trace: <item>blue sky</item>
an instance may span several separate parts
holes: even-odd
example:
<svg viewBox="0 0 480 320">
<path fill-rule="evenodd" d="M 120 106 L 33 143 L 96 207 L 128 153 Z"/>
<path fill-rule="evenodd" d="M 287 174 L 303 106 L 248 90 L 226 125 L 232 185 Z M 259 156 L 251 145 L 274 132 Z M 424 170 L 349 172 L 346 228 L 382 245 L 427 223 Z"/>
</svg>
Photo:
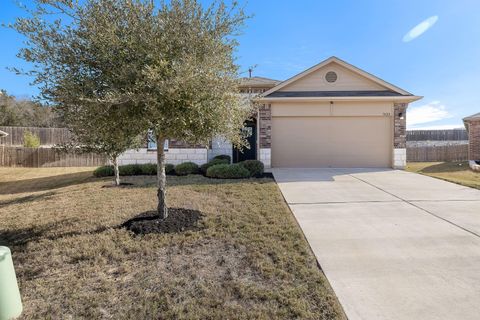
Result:
<svg viewBox="0 0 480 320">
<path fill-rule="evenodd" d="M 245 73 L 249 66 L 256 65 L 254 75 L 284 80 L 329 57 L 334 55 L 385 80 L 425 98 L 412 104 L 407 117 L 409 128 L 446 128 L 462 126 L 461 118 L 480 111 L 480 1 L 476 0 L 397 0 L 338 0 L 334 1 L 318 0 L 279 1 L 272 0 L 252 0 L 246 4 L 247 13 L 255 15 L 249 21 L 240 41 L 238 61 Z M 5 69 L 9 66 L 22 66 L 23 62 L 15 57 L 22 40 L 14 31 L 2 28 L 0 34 L 2 45 L 0 52 L 0 87 L 17 96 L 28 96 L 38 93 L 37 89 L 29 85 L 30 79 L 16 75 Z M 11 22 L 23 12 L 16 7 L 14 0 L 0 0 L 0 22 Z"/>
</svg>

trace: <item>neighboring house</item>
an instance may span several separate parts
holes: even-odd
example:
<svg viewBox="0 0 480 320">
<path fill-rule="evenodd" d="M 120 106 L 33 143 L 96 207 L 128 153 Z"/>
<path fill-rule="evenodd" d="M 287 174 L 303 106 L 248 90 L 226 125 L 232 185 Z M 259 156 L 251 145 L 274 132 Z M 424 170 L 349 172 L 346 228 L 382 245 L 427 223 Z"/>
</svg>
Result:
<svg viewBox="0 0 480 320">
<path fill-rule="evenodd" d="M 213 139 L 209 147 L 190 146 L 170 140 L 166 149 L 166 161 L 174 164 L 187 161 L 202 163 L 206 162 L 217 154 L 232 154 L 234 162 L 249 159 L 259 159 L 267 167 L 388 167 L 403 168 L 406 164 L 406 111 L 408 104 L 421 98 L 382 80 L 335 57 L 331 57 L 317 65 L 283 82 L 258 77 L 242 79 L 240 90 L 243 94 L 250 95 L 261 104 L 256 119 L 246 123 L 245 131 L 251 133 L 249 140 L 251 148 L 243 152 L 234 149 L 229 142 L 219 138 Z M 155 152 L 145 149 L 127 151 L 120 159 L 122 164 L 130 163 L 155 162 Z"/>
<path fill-rule="evenodd" d="M 469 138 L 469 155 L 470 165 L 473 170 L 480 171 L 480 112 L 470 116 L 463 119 L 466 128 L 468 132 Z"/>
</svg>

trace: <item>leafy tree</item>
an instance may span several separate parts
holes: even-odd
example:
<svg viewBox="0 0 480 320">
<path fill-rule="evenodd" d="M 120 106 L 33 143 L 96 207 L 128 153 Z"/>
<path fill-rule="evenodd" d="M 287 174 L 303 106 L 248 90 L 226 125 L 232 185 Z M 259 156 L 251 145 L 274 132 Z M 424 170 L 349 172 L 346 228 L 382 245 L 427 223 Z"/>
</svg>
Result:
<svg viewBox="0 0 480 320">
<path fill-rule="evenodd" d="M 137 119 L 133 118 L 136 101 L 127 97 L 130 85 L 128 70 L 120 70 L 126 65 L 116 63 L 117 59 L 124 59 L 118 51 L 122 46 L 113 28 L 99 29 L 97 24 L 110 23 L 114 25 L 119 22 L 101 20 L 106 18 L 102 10 L 110 9 L 116 1 L 105 0 L 97 1 L 87 1 L 82 5 L 72 0 L 38 0 L 30 17 L 17 19 L 13 27 L 27 38 L 26 47 L 19 52 L 20 57 L 35 65 L 35 69 L 27 71 L 14 70 L 34 77 L 34 84 L 40 85 L 41 93 L 40 98 L 55 105 L 55 110 L 72 134 L 72 140 L 62 146 L 70 152 L 94 152 L 106 155 L 113 164 L 115 173 L 115 184 L 120 185 L 118 162 L 118 156 L 128 149 L 140 146 L 142 137 L 146 136 L 145 123 L 142 127 Z M 136 1 L 121 1 L 125 4 L 132 4 Z"/>
<path fill-rule="evenodd" d="M 238 44 L 235 38 L 247 17 L 235 1 L 231 7 L 222 2 L 215 3 L 206 9 L 196 0 L 172 0 L 169 4 L 162 3 L 158 12 L 153 18 L 152 24 L 149 30 L 151 38 L 157 40 L 148 43 L 149 51 L 157 53 L 141 64 L 142 76 L 135 84 L 134 91 L 142 95 L 144 100 L 144 119 L 155 132 L 158 146 L 162 146 L 167 138 L 172 137 L 193 143 L 207 143 L 212 136 L 223 135 L 237 145 L 241 145 L 245 143 L 240 134 L 244 122 L 251 110 L 238 95 L 238 67 L 235 63 L 234 53 Z M 165 198 L 165 155 L 162 148 L 157 148 L 158 176 L 158 211 L 161 217 L 167 217 L 167 208 Z"/>
<path fill-rule="evenodd" d="M 0 126 L 13 126 L 36 127 L 55 127 L 62 126 L 62 122 L 55 114 L 52 107 L 41 105 L 40 103 L 27 99 L 19 99 L 14 96 L 10 95 L 4 90 L 0 90 Z"/>
<path fill-rule="evenodd" d="M 247 17 L 235 1 L 230 7 L 221 0 L 205 8 L 196 0 L 172 0 L 155 7 L 152 0 L 86 0 L 82 2 L 71 0 L 36 0 L 37 6 L 31 17 L 19 19 L 13 27 L 28 38 L 26 47 L 20 53 L 20 57 L 40 67 L 30 72 L 40 87 L 43 98 L 55 102 L 63 117 L 72 129 L 86 127 L 89 132 L 104 139 L 104 131 L 122 133 L 118 139 L 125 146 L 129 145 L 128 140 L 148 130 L 153 130 L 157 141 L 158 183 L 158 213 L 163 218 L 167 218 L 165 162 L 163 146 L 166 139 L 173 138 L 196 144 L 202 143 L 206 145 L 213 136 L 222 135 L 238 146 L 246 145 L 240 134 L 244 121 L 251 112 L 249 104 L 242 100 L 237 91 L 238 67 L 233 56 L 238 45 L 236 38 Z M 68 18 L 51 20 L 52 12 Z M 95 118 L 93 126 L 86 125 Z"/>
</svg>

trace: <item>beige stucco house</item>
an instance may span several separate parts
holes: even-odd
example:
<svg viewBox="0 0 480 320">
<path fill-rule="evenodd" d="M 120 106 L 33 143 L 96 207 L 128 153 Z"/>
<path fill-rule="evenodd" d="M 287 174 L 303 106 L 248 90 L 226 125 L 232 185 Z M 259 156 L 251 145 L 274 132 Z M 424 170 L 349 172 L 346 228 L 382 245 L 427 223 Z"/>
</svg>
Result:
<svg viewBox="0 0 480 320">
<path fill-rule="evenodd" d="M 186 161 L 204 163 L 217 154 L 230 154 L 234 162 L 249 159 L 259 159 L 268 167 L 302 167 L 307 168 L 330 167 L 386 167 L 403 168 L 406 164 L 406 111 L 408 104 L 421 98 L 372 75 L 335 57 L 332 57 L 283 82 L 261 77 L 246 78 L 242 80 L 240 89 L 242 93 L 256 100 L 260 106 L 256 119 L 247 122 L 245 128 L 249 136 L 250 149 L 241 151 L 234 148 L 229 142 L 215 137 L 208 148 L 191 146 L 171 141 L 166 149 L 167 161 L 175 164 Z M 144 150 L 130 151 L 120 158 L 121 163 L 136 163 L 155 161 L 155 152 Z"/>
</svg>

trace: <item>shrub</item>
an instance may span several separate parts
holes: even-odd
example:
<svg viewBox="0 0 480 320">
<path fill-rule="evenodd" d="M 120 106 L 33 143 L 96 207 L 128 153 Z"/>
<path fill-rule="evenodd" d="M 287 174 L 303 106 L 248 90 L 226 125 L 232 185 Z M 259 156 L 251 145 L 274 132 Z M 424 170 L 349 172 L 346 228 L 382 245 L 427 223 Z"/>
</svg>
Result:
<svg viewBox="0 0 480 320">
<path fill-rule="evenodd" d="M 157 175 L 157 165 L 149 163 L 147 164 L 132 164 L 119 166 L 119 172 L 120 176 L 148 175 Z M 105 177 L 114 175 L 114 170 L 113 166 L 102 166 L 95 169 L 93 175 L 96 177 Z M 165 164 L 165 170 L 166 174 L 174 174 L 174 165 L 170 164 Z"/>
<path fill-rule="evenodd" d="M 180 176 L 191 174 L 198 173 L 199 168 L 198 165 L 192 162 L 186 162 L 180 164 L 175 167 L 175 173 Z"/>
<path fill-rule="evenodd" d="M 250 172 L 242 166 L 238 164 L 221 164 L 215 165 L 207 169 L 206 176 L 211 178 L 226 179 L 236 179 L 247 178 L 250 176 Z"/>
<path fill-rule="evenodd" d="M 142 174 L 142 170 L 140 165 L 138 164 L 127 164 L 129 165 L 125 165 L 119 166 L 119 174 L 122 176 L 129 176 L 140 175 Z"/>
<path fill-rule="evenodd" d="M 174 174 L 175 172 L 175 166 L 172 164 L 166 164 L 165 167 L 165 173 L 168 175 Z"/>
<path fill-rule="evenodd" d="M 211 160 L 211 161 L 200 166 L 200 171 L 204 174 L 206 174 L 208 168 L 214 165 L 223 164 L 229 164 L 230 162 L 226 159 L 215 159 L 215 158 Z"/>
<path fill-rule="evenodd" d="M 24 147 L 31 148 L 38 148 L 40 145 L 40 140 L 39 136 L 29 131 L 25 131 L 23 137 L 24 143 Z"/>
<path fill-rule="evenodd" d="M 142 175 L 156 175 L 157 173 L 157 165 L 152 163 L 146 163 L 148 164 L 143 164 L 139 165 L 140 169 Z"/>
<path fill-rule="evenodd" d="M 250 172 L 250 176 L 254 177 L 259 177 L 263 175 L 264 171 L 264 165 L 261 161 L 257 160 L 246 160 L 244 161 L 239 163 L 239 164 Z"/>
<path fill-rule="evenodd" d="M 103 166 L 96 168 L 93 173 L 94 176 L 97 177 L 104 177 L 113 176 L 114 174 L 114 170 L 113 166 Z"/>
<path fill-rule="evenodd" d="M 218 155 L 214 157 L 213 160 L 216 159 L 227 160 L 229 165 L 231 162 L 231 156 L 227 155 Z"/>
</svg>

